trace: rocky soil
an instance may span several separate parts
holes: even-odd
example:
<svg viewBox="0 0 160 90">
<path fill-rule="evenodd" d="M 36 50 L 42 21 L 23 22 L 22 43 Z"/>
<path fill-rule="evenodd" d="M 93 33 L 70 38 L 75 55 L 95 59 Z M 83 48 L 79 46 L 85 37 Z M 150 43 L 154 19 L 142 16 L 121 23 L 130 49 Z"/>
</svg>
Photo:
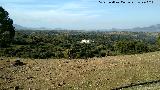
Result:
<svg viewBox="0 0 160 90">
<path fill-rule="evenodd" d="M 0 57 L 0 90 L 110 90 L 118 87 L 125 86 L 131 84 L 136 84 L 150 81 L 155 80 L 160 80 L 160 52 L 152 52 L 154 53 L 138 54 L 134 55 L 114 56 L 102 58 L 97 58 L 73 60 L 59 59 L 32 59 L 14 58 Z"/>
</svg>

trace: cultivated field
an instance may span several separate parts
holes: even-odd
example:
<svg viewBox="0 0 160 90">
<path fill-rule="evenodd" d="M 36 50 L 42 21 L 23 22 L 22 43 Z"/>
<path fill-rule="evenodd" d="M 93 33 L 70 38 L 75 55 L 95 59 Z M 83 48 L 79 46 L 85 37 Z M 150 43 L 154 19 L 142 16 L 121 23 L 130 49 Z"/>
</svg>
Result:
<svg viewBox="0 0 160 90">
<path fill-rule="evenodd" d="M 159 90 L 160 88 L 160 52 L 151 52 L 153 53 L 139 54 L 134 55 L 114 56 L 110 56 L 103 58 L 93 58 L 85 60 L 81 59 L 76 60 L 56 59 L 42 59 L 44 60 L 36 59 L 37 60 L 31 59 L 24 59 L 20 58 L 20 61 L 24 63 L 24 65 L 16 65 L 15 62 L 18 58 L 7 58 L 1 57 L 0 62 L 0 90 L 6 89 L 7 90 L 39 90 L 112 90 L 110 89 L 118 90 L 122 88 L 124 90 Z"/>
</svg>

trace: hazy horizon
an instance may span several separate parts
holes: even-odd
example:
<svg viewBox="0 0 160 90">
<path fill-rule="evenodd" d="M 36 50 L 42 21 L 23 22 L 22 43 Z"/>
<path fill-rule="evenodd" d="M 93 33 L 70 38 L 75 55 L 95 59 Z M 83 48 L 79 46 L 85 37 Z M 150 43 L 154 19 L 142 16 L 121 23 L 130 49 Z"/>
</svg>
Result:
<svg viewBox="0 0 160 90">
<path fill-rule="evenodd" d="M 139 27 L 145 27 L 153 25 L 160 24 L 160 11 L 159 13 L 160 7 L 160 1 L 156 0 L 152 0 L 155 2 L 152 5 L 151 3 L 145 4 L 140 4 L 136 3 L 130 4 L 109 4 L 107 0 L 105 4 L 102 4 L 98 2 L 100 0 L 77 0 L 79 1 L 71 0 L 53 0 L 55 1 L 49 0 L 44 0 L 46 1 L 38 0 L 8 0 L 1 0 L 0 3 L 3 8 L 8 11 L 10 15 L 8 16 L 14 20 L 14 24 L 23 25 L 21 26 L 27 27 L 38 28 L 36 27 L 54 28 L 75 29 L 79 30 L 82 29 L 105 29 L 116 28 L 125 29 Z M 132 1 L 137 2 L 137 0 L 122 0 L 125 1 Z M 148 1 L 146 0 L 138 0 L 141 1 Z M 116 1 L 121 1 L 119 0 L 114 0 Z"/>
</svg>

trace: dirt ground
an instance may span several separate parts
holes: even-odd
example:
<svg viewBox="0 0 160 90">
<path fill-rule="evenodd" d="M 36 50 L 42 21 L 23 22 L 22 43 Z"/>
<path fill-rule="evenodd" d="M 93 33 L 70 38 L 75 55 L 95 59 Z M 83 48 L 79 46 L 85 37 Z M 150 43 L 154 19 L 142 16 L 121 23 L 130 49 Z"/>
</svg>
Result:
<svg viewBox="0 0 160 90">
<path fill-rule="evenodd" d="M 122 87 L 128 85 L 136 84 L 146 82 L 157 80 L 160 80 L 160 52 L 151 52 L 153 53 L 140 54 L 132 55 L 110 56 L 102 58 L 93 58 L 85 60 L 85 59 L 68 60 L 66 59 L 32 59 L 14 58 L 0 57 L 0 90 L 109 90 L 114 89 L 118 87 Z M 158 83 L 157 82 L 155 88 L 154 85 L 139 86 L 127 88 L 125 89 L 129 90 L 131 89 L 136 90 L 140 90 L 144 89 L 145 90 L 147 86 L 148 87 L 152 86 L 155 90 L 159 90 L 156 88 L 160 88 Z M 149 90 L 153 90 L 153 88 L 151 89 L 146 89 Z M 20 62 L 17 63 L 18 59 Z"/>
</svg>

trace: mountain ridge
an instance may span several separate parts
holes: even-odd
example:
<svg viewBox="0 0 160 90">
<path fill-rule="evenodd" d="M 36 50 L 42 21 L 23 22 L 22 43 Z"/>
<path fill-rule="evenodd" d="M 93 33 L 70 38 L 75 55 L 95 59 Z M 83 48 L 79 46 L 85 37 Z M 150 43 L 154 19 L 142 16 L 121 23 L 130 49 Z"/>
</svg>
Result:
<svg viewBox="0 0 160 90">
<path fill-rule="evenodd" d="M 160 32 L 160 24 L 155 24 L 157 25 L 153 25 L 146 27 L 137 27 L 129 29 L 120 29 L 116 28 L 108 29 L 99 29 L 95 30 L 97 29 L 93 30 L 95 29 L 89 30 L 85 30 L 88 31 L 126 31 L 141 32 Z M 13 26 L 14 26 L 16 30 L 68 30 L 70 29 L 56 28 L 52 28 L 54 29 L 50 28 L 43 27 L 35 28 L 25 27 L 17 24 L 13 24 Z"/>
</svg>

